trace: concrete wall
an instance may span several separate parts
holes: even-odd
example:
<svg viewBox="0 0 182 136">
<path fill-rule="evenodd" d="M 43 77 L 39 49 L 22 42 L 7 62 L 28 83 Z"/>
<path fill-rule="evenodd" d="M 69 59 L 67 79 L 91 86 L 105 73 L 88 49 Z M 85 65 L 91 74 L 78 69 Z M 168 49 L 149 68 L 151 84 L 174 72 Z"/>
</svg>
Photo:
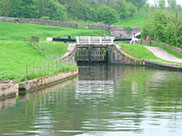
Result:
<svg viewBox="0 0 182 136">
<path fill-rule="evenodd" d="M 0 80 L 0 99 L 2 99 L 9 96 L 17 94 L 16 93 L 16 91 L 18 87 L 18 85 L 13 83 L 12 81 L 8 81 Z"/>
<path fill-rule="evenodd" d="M 86 26 L 86 28 L 91 29 L 101 29 L 110 31 L 111 35 L 118 38 L 131 38 L 133 33 L 135 32 L 136 33 L 141 32 L 142 27 L 126 27 L 118 26 L 102 25 L 104 24 L 98 25 L 93 25 L 89 24 L 91 25 Z M 35 19 L 29 18 L 18 18 L 4 17 L 0 17 L 0 21 L 8 22 L 19 23 L 28 23 L 37 24 L 46 25 L 55 26 L 66 27 L 70 27 L 79 28 L 80 26 L 76 23 L 71 23 L 62 21 L 48 20 Z"/>
</svg>

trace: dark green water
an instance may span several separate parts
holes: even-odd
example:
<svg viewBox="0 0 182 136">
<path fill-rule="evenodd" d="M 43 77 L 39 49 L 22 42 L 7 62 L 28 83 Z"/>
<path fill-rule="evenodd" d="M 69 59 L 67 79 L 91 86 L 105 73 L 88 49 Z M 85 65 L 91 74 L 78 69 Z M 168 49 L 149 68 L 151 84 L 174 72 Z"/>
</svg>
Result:
<svg viewBox="0 0 182 136">
<path fill-rule="evenodd" d="M 77 79 L 55 86 L 14 98 L 3 101 L 0 101 L 0 135 L 43 135 L 47 136 L 51 135 L 64 136 L 133 136 L 182 136 L 182 73 L 178 72 L 162 70 L 150 69 L 139 67 L 113 66 L 114 67 L 100 66 L 81 66 L 79 70 L 80 72 Z"/>
</svg>

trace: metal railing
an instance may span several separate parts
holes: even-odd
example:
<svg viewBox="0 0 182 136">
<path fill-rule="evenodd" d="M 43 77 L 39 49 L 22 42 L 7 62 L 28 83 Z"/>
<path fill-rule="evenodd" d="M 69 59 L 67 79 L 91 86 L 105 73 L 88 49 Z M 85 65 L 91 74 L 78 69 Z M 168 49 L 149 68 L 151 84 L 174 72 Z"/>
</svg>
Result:
<svg viewBox="0 0 182 136">
<path fill-rule="evenodd" d="M 101 37 L 97 36 L 77 36 L 76 39 L 76 43 L 79 44 L 113 44 L 114 42 L 114 37 L 105 36 Z"/>
</svg>

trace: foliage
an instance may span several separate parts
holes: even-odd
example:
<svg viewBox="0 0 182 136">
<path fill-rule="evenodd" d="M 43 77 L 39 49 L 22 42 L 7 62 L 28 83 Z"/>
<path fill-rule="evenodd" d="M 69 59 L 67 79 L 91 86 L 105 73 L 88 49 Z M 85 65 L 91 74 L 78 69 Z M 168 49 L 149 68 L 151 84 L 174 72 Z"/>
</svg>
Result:
<svg viewBox="0 0 182 136">
<path fill-rule="evenodd" d="M 101 22 L 105 23 L 110 24 L 117 21 L 119 16 L 120 19 L 131 17 L 135 14 L 136 8 L 138 9 L 132 0 L 129 0 L 132 2 L 128 2 L 128 0 L 99 0 L 63 0 L 0 0 L 0 15 L 5 16 L 13 17 L 28 18 L 44 18 L 53 20 L 72 21 L 76 21 L 80 20 L 85 21 Z M 105 11 L 101 11 L 100 9 L 101 8 Z"/>
<path fill-rule="evenodd" d="M 133 16 L 135 12 L 135 7 L 130 3 L 126 2 L 126 0 L 120 0 L 116 1 L 113 5 L 114 5 L 114 9 L 116 9 L 116 10 L 119 15 L 120 19 L 127 18 Z"/>
<path fill-rule="evenodd" d="M 103 22 L 107 24 L 111 24 L 118 21 L 119 17 L 116 11 L 116 10 L 113 9 L 107 6 L 102 6 L 98 8 L 97 15 L 97 21 Z"/>
<path fill-rule="evenodd" d="M 159 0 L 159 7 L 163 9 L 165 6 L 165 0 Z"/>
<path fill-rule="evenodd" d="M 127 0 L 129 1 L 137 8 L 138 12 L 139 13 L 140 13 L 140 9 L 146 4 L 147 0 Z"/>
<path fill-rule="evenodd" d="M 181 47 L 182 43 L 182 38 L 181 34 L 182 28 L 182 21 L 181 10 L 177 9 L 179 10 L 175 10 L 174 14 L 172 11 L 170 14 L 165 12 L 161 12 L 161 10 L 157 11 L 155 11 L 151 18 L 146 23 L 143 29 L 143 37 L 146 37 L 148 34 L 152 40 L 156 40 L 161 42 L 165 42 L 169 44 Z"/>
</svg>

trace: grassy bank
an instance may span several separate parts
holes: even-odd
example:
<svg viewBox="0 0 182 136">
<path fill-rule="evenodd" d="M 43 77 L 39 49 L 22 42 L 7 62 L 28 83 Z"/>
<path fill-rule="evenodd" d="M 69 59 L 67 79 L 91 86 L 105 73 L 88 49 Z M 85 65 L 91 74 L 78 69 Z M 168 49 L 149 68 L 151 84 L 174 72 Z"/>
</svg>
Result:
<svg viewBox="0 0 182 136">
<path fill-rule="evenodd" d="M 16 81 L 17 82 L 21 81 L 25 78 L 26 70 L 26 65 L 27 63 L 31 67 L 30 73 L 33 68 L 33 63 L 35 63 L 35 70 L 40 69 L 40 63 L 42 63 L 46 62 L 46 64 L 49 62 L 52 63 L 52 59 L 49 58 L 43 55 L 37 50 L 33 47 L 31 46 L 29 42 L 24 42 L 24 38 L 29 38 L 32 36 L 36 36 L 40 38 L 41 42 L 40 41 L 41 46 L 44 50 L 46 55 L 55 56 L 61 56 L 66 52 L 68 44 L 55 42 L 50 43 L 46 43 L 45 41 L 46 37 L 68 37 L 69 34 L 72 37 L 80 35 L 102 35 L 105 33 L 109 34 L 107 31 L 103 30 L 91 30 L 85 29 L 67 28 L 61 27 L 47 26 L 32 24 L 25 24 L 13 23 L 1 22 L 0 20 L 0 79 L 11 79 Z M 65 72 L 75 68 L 75 66 L 68 68 L 64 67 L 62 71 L 59 70 L 59 72 Z M 50 72 L 49 71 L 48 75 L 54 73 Z M 46 65 L 46 69 L 47 69 L 47 65 Z M 33 77 L 36 75 L 32 76 Z"/>
<path fill-rule="evenodd" d="M 130 18 L 124 19 L 122 19 L 118 22 L 113 24 L 113 25 L 122 26 L 126 26 L 131 27 L 135 26 L 139 27 L 143 27 L 145 23 L 146 17 L 146 15 L 138 15 Z"/>
<path fill-rule="evenodd" d="M 122 50 L 123 50 L 129 55 L 139 60 L 149 60 L 153 61 L 162 62 L 170 64 L 182 64 L 182 63 L 168 62 L 170 61 L 163 60 L 159 58 L 158 58 L 154 55 L 149 50 L 144 47 L 145 45 L 146 47 L 146 45 L 136 44 L 130 44 L 119 42 L 118 43 L 120 46 L 121 44 Z M 182 59 L 182 55 L 177 53 L 173 51 L 167 47 L 162 45 L 147 45 L 147 46 L 159 47 L 162 48 L 170 54 L 171 54 L 178 58 Z"/>
</svg>

